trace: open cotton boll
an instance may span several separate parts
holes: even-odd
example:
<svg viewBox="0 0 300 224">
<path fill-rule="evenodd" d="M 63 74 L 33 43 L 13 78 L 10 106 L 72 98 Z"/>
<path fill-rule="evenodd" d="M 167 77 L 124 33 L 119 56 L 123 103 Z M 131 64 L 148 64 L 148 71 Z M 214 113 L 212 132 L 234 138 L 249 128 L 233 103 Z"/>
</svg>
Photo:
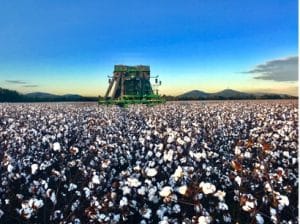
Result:
<svg viewBox="0 0 300 224">
<path fill-rule="evenodd" d="M 190 137 L 186 136 L 185 136 L 183 140 L 187 143 L 190 143 L 191 141 Z"/>
<path fill-rule="evenodd" d="M 172 192 L 172 187 L 168 186 L 164 186 L 166 187 L 163 187 L 159 193 L 160 196 L 163 197 L 168 197 Z"/>
<path fill-rule="evenodd" d="M 50 197 L 50 199 L 55 206 L 57 202 L 57 200 L 56 195 L 54 191 L 55 190 L 49 189 L 46 191 L 46 195 L 49 199 Z"/>
<path fill-rule="evenodd" d="M 92 183 L 95 184 L 100 184 L 100 177 L 98 175 L 94 175 L 92 178 Z"/>
<path fill-rule="evenodd" d="M 127 198 L 123 196 L 121 200 L 120 201 L 119 205 L 121 206 L 119 207 L 123 207 L 128 205 L 128 199 Z"/>
<path fill-rule="evenodd" d="M 180 145 L 184 145 L 185 143 L 185 141 L 180 138 L 177 138 L 176 142 Z"/>
<path fill-rule="evenodd" d="M 255 207 L 255 203 L 251 201 L 246 201 L 244 205 L 242 207 L 243 210 L 247 212 L 249 212 L 253 211 L 253 210 Z"/>
<path fill-rule="evenodd" d="M 125 187 L 122 187 L 123 195 L 130 194 L 131 193 L 131 189 L 127 186 L 123 186 Z"/>
<path fill-rule="evenodd" d="M 169 152 L 164 152 L 164 153 L 163 157 L 164 161 L 168 161 L 172 162 L 173 158 L 174 151 L 172 150 L 167 151 Z"/>
<path fill-rule="evenodd" d="M 139 187 L 137 191 L 139 195 L 145 195 L 146 191 L 146 188 L 143 186 L 140 187 L 140 189 Z"/>
<path fill-rule="evenodd" d="M 188 187 L 185 185 L 181 186 L 180 186 L 177 191 L 182 195 L 185 195 L 187 191 Z"/>
<path fill-rule="evenodd" d="M 69 151 L 72 155 L 76 155 L 79 151 L 80 150 L 76 147 L 72 146 L 73 147 L 70 147 Z"/>
<path fill-rule="evenodd" d="M 164 147 L 165 146 L 161 143 L 159 144 L 158 145 L 158 150 L 162 151 Z"/>
<path fill-rule="evenodd" d="M 130 178 L 127 178 L 127 182 L 128 186 L 133 187 L 138 187 L 142 184 L 141 183 L 137 178 L 128 177 Z"/>
<path fill-rule="evenodd" d="M 69 191 L 73 191 L 73 190 L 77 189 L 77 185 L 72 183 L 70 183 L 68 190 Z"/>
<path fill-rule="evenodd" d="M 177 181 L 182 177 L 184 173 L 182 167 L 180 166 L 179 165 L 172 176 L 175 180 L 176 181 Z"/>
<path fill-rule="evenodd" d="M 32 215 L 33 211 L 33 209 L 28 207 L 24 208 L 22 208 L 19 210 L 18 211 L 21 216 L 22 217 L 26 219 L 30 219 Z"/>
<path fill-rule="evenodd" d="M 282 210 L 285 206 L 289 206 L 289 200 L 287 196 L 281 195 L 279 195 L 275 198 L 277 198 L 279 204 L 278 205 L 279 210 Z"/>
<path fill-rule="evenodd" d="M 9 165 L 8 163 L 7 170 L 10 174 L 14 169 L 14 167 L 10 164 Z"/>
<path fill-rule="evenodd" d="M 216 189 L 215 185 L 214 185 L 210 183 L 201 182 L 199 186 L 202 190 L 204 194 L 211 194 L 215 192 L 216 190 Z"/>
<path fill-rule="evenodd" d="M 145 170 L 146 174 L 148 177 L 152 177 L 156 176 L 158 172 L 157 171 L 155 168 L 146 168 Z"/>
<path fill-rule="evenodd" d="M 33 175 L 36 174 L 37 170 L 39 169 L 39 165 L 37 164 L 32 164 L 31 167 L 31 172 Z"/>
<path fill-rule="evenodd" d="M 101 165 L 102 168 L 104 169 L 108 168 L 111 163 L 111 161 L 107 159 L 108 160 L 104 160 Z"/>
<path fill-rule="evenodd" d="M 253 155 L 249 152 L 247 151 L 244 153 L 244 157 L 250 159 L 252 156 Z"/>
<path fill-rule="evenodd" d="M 34 210 L 37 209 L 38 209 L 44 206 L 44 204 L 43 200 L 39 199 L 30 199 L 28 203 L 30 207 L 34 209 Z"/>
<path fill-rule="evenodd" d="M 217 196 L 220 201 L 224 201 L 224 197 L 226 196 L 226 192 L 218 190 L 214 195 L 216 198 Z"/>
<path fill-rule="evenodd" d="M 207 216 L 200 216 L 198 219 L 198 224 L 207 224 L 211 223 L 211 218 Z"/>
<path fill-rule="evenodd" d="M 272 192 L 272 188 L 270 184 L 270 183 L 267 182 L 267 184 L 266 182 L 264 187 L 267 192 Z"/>
<path fill-rule="evenodd" d="M 152 212 L 151 209 L 147 208 L 148 209 L 141 209 L 140 214 L 141 212 L 142 217 L 147 218 L 145 219 L 150 219 L 151 217 Z"/>
<path fill-rule="evenodd" d="M 218 207 L 219 209 L 225 211 L 223 210 L 228 210 L 229 209 L 227 204 L 223 202 L 219 202 L 218 205 Z"/>
<path fill-rule="evenodd" d="M 234 149 L 235 156 L 236 155 L 240 155 L 241 153 L 240 147 L 236 146 Z"/>
<path fill-rule="evenodd" d="M 235 182 L 239 185 L 237 186 L 241 186 L 242 181 L 241 178 L 242 177 L 236 176 L 234 180 L 235 180 Z"/>
<path fill-rule="evenodd" d="M 201 161 L 201 159 L 206 159 L 207 157 L 207 155 L 205 151 L 203 152 L 201 152 L 193 153 L 193 157 L 198 161 Z"/>
<path fill-rule="evenodd" d="M 170 143 L 174 142 L 174 137 L 173 136 L 169 136 L 167 140 L 167 143 L 172 144 Z"/>
<path fill-rule="evenodd" d="M 264 224 L 264 219 L 261 214 L 257 213 L 255 217 L 257 222 L 257 224 Z"/>
<path fill-rule="evenodd" d="M 54 144 L 53 142 L 53 150 L 56 151 L 61 151 L 61 147 L 59 142 L 55 142 Z"/>
</svg>

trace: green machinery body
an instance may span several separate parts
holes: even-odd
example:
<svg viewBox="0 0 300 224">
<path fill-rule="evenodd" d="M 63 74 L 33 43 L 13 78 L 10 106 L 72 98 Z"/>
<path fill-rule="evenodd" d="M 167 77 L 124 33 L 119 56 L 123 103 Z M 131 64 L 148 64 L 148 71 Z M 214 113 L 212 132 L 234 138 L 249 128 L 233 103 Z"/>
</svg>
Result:
<svg viewBox="0 0 300 224">
<path fill-rule="evenodd" d="M 109 105 L 113 105 L 126 106 L 130 104 L 143 104 L 152 105 L 166 102 L 158 93 L 158 91 L 154 92 L 151 85 L 150 78 L 155 78 L 155 87 L 161 85 L 161 81 L 158 81 L 158 76 L 154 77 L 150 77 L 150 67 L 142 65 L 137 66 L 115 65 L 113 75 L 109 80 L 109 86 L 103 99 L 99 100 L 99 104 Z"/>
</svg>

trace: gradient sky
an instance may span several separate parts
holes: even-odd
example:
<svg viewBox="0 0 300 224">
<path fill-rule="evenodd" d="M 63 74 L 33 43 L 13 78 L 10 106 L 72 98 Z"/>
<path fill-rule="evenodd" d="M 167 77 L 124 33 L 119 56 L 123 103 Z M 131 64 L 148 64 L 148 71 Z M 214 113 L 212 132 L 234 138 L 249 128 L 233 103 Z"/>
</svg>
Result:
<svg viewBox="0 0 300 224">
<path fill-rule="evenodd" d="M 61 94 L 68 93 L 76 93 L 88 96 L 103 95 L 108 85 L 107 76 L 112 74 L 114 64 L 126 64 L 130 65 L 145 64 L 151 66 L 152 75 L 160 75 L 163 84 L 159 93 L 176 95 L 189 90 L 197 89 L 209 92 L 213 92 L 228 88 L 251 92 L 269 92 L 298 94 L 298 0 L 184 0 L 163 0 L 159 1 L 139 0 L 122 1 L 118 0 L 25 0 L 0 0 L 0 86 L 26 93 L 38 91 Z"/>
</svg>

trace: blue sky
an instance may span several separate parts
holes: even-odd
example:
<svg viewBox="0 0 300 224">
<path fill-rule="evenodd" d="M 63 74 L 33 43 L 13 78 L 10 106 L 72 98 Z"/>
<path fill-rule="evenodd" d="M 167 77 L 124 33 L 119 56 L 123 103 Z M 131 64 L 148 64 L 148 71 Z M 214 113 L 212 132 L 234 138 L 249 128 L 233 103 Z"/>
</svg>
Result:
<svg viewBox="0 0 300 224">
<path fill-rule="evenodd" d="M 78 93 L 84 95 L 103 95 L 107 87 L 107 75 L 111 74 L 114 64 L 150 64 L 152 75 L 160 75 L 163 82 L 160 93 L 175 95 L 193 89 L 199 89 L 210 92 L 218 91 L 227 88 L 253 92 L 275 92 L 297 94 L 298 59 L 291 64 L 289 60 L 298 57 L 298 6 L 296 0 L 255 0 L 249 1 L 225 0 L 169 0 L 155 1 L 137 0 L 119 1 L 115 0 L 89 1 L 54 0 L 44 1 L 29 0 L 25 1 L 0 0 L 0 86 L 24 92 L 42 91 L 61 94 L 66 93 Z M 271 65 L 279 70 L 257 70 L 256 67 Z M 291 77 L 289 79 L 275 78 L 272 74 Z"/>
</svg>

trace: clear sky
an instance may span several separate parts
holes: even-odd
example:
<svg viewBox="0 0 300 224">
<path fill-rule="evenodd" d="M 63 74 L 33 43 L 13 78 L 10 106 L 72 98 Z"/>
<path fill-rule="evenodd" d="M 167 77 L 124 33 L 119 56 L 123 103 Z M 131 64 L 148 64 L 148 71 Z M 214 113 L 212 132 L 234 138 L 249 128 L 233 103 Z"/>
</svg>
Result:
<svg viewBox="0 0 300 224">
<path fill-rule="evenodd" d="M 0 87 L 14 89 L 23 92 L 33 92 L 40 91 L 60 94 L 73 93 L 89 96 L 103 95 L 108 85 L 107 76 L 112 74 L 114 64 L 126 64 L 130 65 L 145 64 L 151 66 L 152 75 L 160 75 L 163 84 L 159 93 L 176 95 L 187 91 L 197 89 L 209 92 L 213 92 L 228 88 L 242 91 L 287 93 L 297 95 L 298 81 L 298 4 L 297 0 L 164 0 L 157 1 L 141 0 L 47 0 L 0 0 Z"/>
</svg>

